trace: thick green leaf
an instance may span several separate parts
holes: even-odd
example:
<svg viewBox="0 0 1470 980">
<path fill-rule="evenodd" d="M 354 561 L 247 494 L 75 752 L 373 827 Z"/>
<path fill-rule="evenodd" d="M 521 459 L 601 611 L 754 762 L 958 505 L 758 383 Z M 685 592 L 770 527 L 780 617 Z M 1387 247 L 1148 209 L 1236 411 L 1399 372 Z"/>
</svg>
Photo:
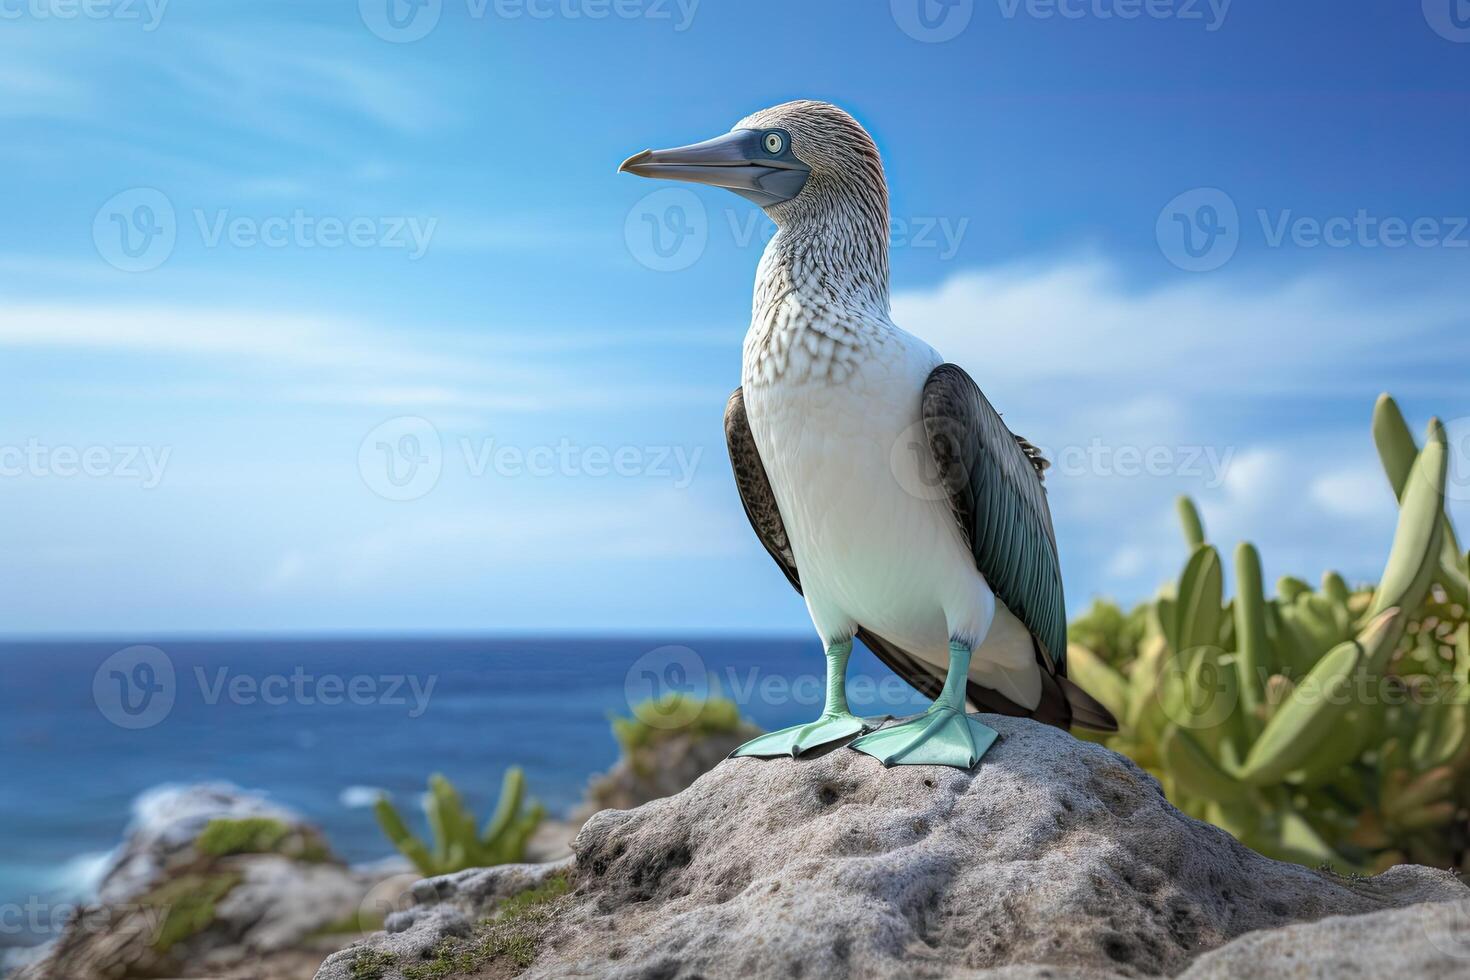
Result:
<svg viewBox="0 0 1470 980">
<path fill-rule="evenodd" d="M 1118 719 L 1126 718 L 1128 703 L 1128 681 L 1087 647 L 1075 643 L 1069 645 L 1067 656 L 1068 676 L 1099 701 Z"/>
<path fill-rule="evenodd" d="M 1447 469 L 1447 448 L 1442 427 L 1432 423 L 1430 437 L 1412 466 L 1402 497 L 1399 521 L 1388 562 L 1368 612 L 1369 617 L 1375 617 L 1392 607 L 1415 610 L 1419 608 L 1438 569 L 1437 559 L 1442 539 L 1444 494 Z"/>
<path fill-rule="evenodd" d="M 1385 473 L 1396 497 L 1402 502 L 1419 449 L 1397 405 L 1389 395 L 1382 394 L 1375 408 L 1373 423 L 1373 435 Z M 1459 543 L 1447 514 L 1441 518 L 1440 570 L 1435 574 L 1453 601 L 1463 604 L 1470 600 L 1470 575 L 1459 570 Z M 1438 425 L 1436 420 L 1430 426 L 1431 440 Z"/>
<path fill-rule="evenodd" d="M 1236 585 L 1236 600 L 1234 604 L 1236 646 L 1236 665 L 1239 675 L 1240 699 L 1245 712 L 1247 729 L 1253 736 L 1259 732 L 1260 723 L 1256 711 L 1261 703 L 1265 680 L 1273 670 L 1267 633 L 1267 612 L 1259 554 L 1253 545 L 1242 541 L 1237 547 L 1235 555 Z"/>
<path fill-rule="evenodd" d="M 1176 640 L 1175 653 L 1182 653 L 1198 647 L 1216 645 L 1219 641 L 1223 599 L 1223 573 L 1218 553 L 1213 547 L 1205 546 L 1194 550 L 1182 576 L 1175 611 L 1176 619 L 1175 634 Z"/>
<path fill-rule="evenodd" d="M 1178 787 L 1188 794 L 1223 803 L 1236 803 L 1246 801 L 1250 792 L 1250 788 L 1219 765 L 1190 733 L 1174 725 L 1166 732 L 1161 748 L 1165 766 Z"/>
<path fill-rule="evenodd" d="M 1186 540 L 1191 550 L 1191 552 L 1206 544 L 1206 537 L 1201 517 L 1195 504 L 1189 496 L 1180 496 L 1177 501 L 1177 507 Z"/>
<path fill-rule="evenodd" d="M 1303 766 L 1320 747 L 1337 722 L 1346 714 L 1351 706 L 1351 681 L 1364 655 L 1355 640 L 1340 645 L 1323 658 L 1274 713 L 1248 754 L 1240 775 L 1243 780 L 1253 785 L 1262 786 L 1281 782 L 1286 775 Z"/>
</svg>

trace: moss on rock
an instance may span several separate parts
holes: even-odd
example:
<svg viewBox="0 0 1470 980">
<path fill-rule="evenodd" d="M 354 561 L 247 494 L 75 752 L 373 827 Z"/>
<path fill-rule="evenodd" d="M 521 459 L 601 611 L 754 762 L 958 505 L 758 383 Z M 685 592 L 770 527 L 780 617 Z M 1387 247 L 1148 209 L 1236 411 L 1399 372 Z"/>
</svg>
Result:
<svg viewBox="0 0 1470 980">
<path fill-rule="evenodd" d="M 175 945 L 207 929 L 215 921 L 216 905 L 243 879 L 240 874 L 232 872 L 214 874 L 187 874 L 169 881 L 143 897 L 139 903 L 165 911 L 164 920 L 152 945 L 159 954 L 166 953 Z"/>
<path fill-rule="evenodd" d="M 570 882 L 566 874 L 558 874 L 548 878 L 542 885 L 503 900 L 493 917 L 483 920 L 475 934 L 466 939 L 445 938 L 436 946 L 431 957 L 420 963 L 399 968 L 406 980 L 440 980 L 474 974 L 488 966 L 497 964 L 510 967 L 517 973 L 534 963 L 542 938 L 554 920 L 556 903 L 570 891 Z"/>
</svg>

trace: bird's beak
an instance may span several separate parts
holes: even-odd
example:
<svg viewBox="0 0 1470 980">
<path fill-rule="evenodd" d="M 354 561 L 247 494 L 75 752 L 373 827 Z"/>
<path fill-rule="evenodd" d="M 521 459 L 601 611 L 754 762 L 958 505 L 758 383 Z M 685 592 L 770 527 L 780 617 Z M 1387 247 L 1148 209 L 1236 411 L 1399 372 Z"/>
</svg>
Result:
<svg viewBox="0 0 1470 980">
<path fill-rule="evenodd" d="M 774 157 L 762 147 L 763 133 L 755 130 L 737 130 L 723 136 L 681 148 L 658 150 L 646 150 L 625 160 L 618 170 L 640 176 L 702 183 L 729 189 L 763 207 L 789 201 L 800 193 L 810 173 L 809 168 L 787 150 Z"/>
</svg>

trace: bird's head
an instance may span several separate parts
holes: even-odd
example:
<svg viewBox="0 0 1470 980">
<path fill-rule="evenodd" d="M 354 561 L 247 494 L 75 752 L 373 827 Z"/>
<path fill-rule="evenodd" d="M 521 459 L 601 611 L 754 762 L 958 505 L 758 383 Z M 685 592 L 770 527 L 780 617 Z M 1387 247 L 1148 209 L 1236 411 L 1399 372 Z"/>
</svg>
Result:
<svg viewBox="0 0 1470 980">
<path fill-rule="evenodd" d="M 676 149 L 646 150 L 626 160 L 619 169 L 640 176 L 702 183 L 727 188 L 758 204 L 784 229 L 817 218 L 843 212 L 887 223 L 887 191 L 880 158 L 875 142 L 855 119 L 837 106 L 815 101 L 794 101 L 759 111 L 743 119 L 726 135 Z"/>
</svg>

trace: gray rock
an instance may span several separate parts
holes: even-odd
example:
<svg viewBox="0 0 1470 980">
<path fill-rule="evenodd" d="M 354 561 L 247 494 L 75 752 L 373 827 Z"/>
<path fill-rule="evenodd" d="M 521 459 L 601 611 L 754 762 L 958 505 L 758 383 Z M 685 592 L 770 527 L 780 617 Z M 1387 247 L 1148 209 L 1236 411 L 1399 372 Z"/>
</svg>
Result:
<svg viewBox="0 0 1470 980">
<path fill-rule="evenodd" d="M 1183 975 L 1188 980 L 1236 980 L 1251 976 L 1300 978 L 1304 980 L 1340 980 L 1351 977 L 1389 977 L 1407 980 L 1461 980 L 1470 975 L 1470 902 L 1442 902 L 1355 916 L 1334 916 L 1319 921 L 1249 934 L 1202 957 Z"/>
<path fill-rule="evenodd" d="M 584 800 L 573 815 L 573 820 L 579 826 L 596 813 L 606 809 L 630 810 L 649 802 L 679 793 L 723 761 L 738 746 L 762 733 L 760 729 L 745 721 L 732 731 L 692 733 L 681 731 L 671 732 L 639 748 L 630 756 L 626 754 L 606 773 L 594 777 L 589 781 Z"/>
<path fill-rule="evenodd" d="M 479 951 L 475 976 L 509 975 L 520 970 L 512 949 L 533 977 L 998 977 L 1179 975 L 1192 968 L 1210 971 L 1212 949 L 1224 967 L 1198 976 L 1248 975 L 1252 962 L 1279 956 L 1263 932 L 1328 918 L 1399 911 L 1405 936 L 1443 911 L 1414 905 L 1470 899 L 1470 891 L 1447 873 L 1409 865 L 1358 881 L 1267 859 L 1171 807 L 1152 778 L 1119 754 L 1029 721 L 985 716 L 1003 738 L 973 773 L 925 766 L 884 769 L 870 757 L 843 748 L 800 760 L 729 759 L 677 796 L 624 812 L 604 811 L 589 821 L 575 840 L 575 860 L 564 868 L 513 866 L 424 881 L 413 892 L 417 905 L 388 921 L 389 933 L 329 958 L 318 980 L 347 980 L 371 956 L 385 979 L 448 948 Z M 520 934 L 482 922 L 507 895 L 545 883 L 555 874 L 567 874 L 572 892 L 547 903 Z M 1345 957 L 1366 961 L 1376 933 L 1347 927 L 1327 940 Z M 1430 972 L 1465 966 L 1463 960 L 1422 940 L 1414 961 Z M 1265 942 L 1232 958 L 1238 945 Z"/>
<path fill-rule="evenodd" d="M 101 878 L 97 898 L 102 903 L 126 903 L 168 875 L 178 866 L 193 860 L 192 845 L 210 821 L 219 818 L 239 819 L 260 818 L 276 820 L 293 827 L 305 827 L 305 821 L 295 812 L 227 783 L 160 786 L 143 793 L 134 804 L 135 815 L 121 847 L 113 854 Z"/>
<path fill-rule="evenodd" d="M 157 790 L 140 800 L 137 820 L 103 880 L 98 901 L 82 907 L 42 958 L 23 967 L 16 980 L 84 980 L 163 976 L 222 976 L 245 964 L 258 979 L 307 976 L 345 936 L 320 949 L 318 932 L 350 928 L 354 934 L 371 927 L 376 912 L 392 905 L 408 884 L 385 866 L 380 873 L 353 871 L 331 856 L 320 833 L 295 813 L 232 787 L 211 785 Z M 211 819 L 267 818 L 281 824 L 284 832 L 271 853 L 204 854 L 195 844 Z"/>
</svg>

